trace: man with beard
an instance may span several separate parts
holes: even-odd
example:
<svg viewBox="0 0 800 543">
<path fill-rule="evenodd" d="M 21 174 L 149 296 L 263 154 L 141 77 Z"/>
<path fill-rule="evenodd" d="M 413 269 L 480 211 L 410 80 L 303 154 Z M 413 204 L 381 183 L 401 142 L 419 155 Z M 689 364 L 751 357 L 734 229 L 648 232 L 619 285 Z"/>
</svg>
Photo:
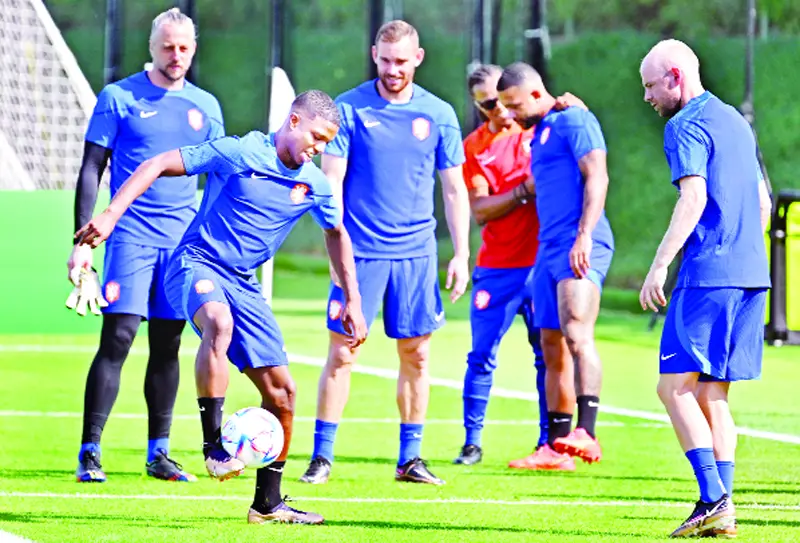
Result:
<svg viewBox="0 0 800 543">
<path fill-rule="evenodd" d="M 347 92 L 336 99 L 342 116 L 341 130 L 322 156 L 322 168 L 344 203 L 344 223 L 353 240 L 359 286 L 366 320 L 370 324 L 382 309 L 385 333 L 396 340 L 400 366 L 397 388 L 397 403 L 400 414 L 400 447 L 395 480 L 439 485 L 445 482 L 432 474 L 420 457 L 423 426 L 429 399 L 428 349 L 432 333 L 445 323 L 438 282 L 433 192 L 437 170 L 442 181 L 446 217 L 456 254 L 448 266 L 447 287 L 452 288 L 451 299 L 454 303 L 464 292 L 469 279 L 468 262 L 469 203 L 461 169 L 464 158 L 459 124 L 452 106 L 413 83 L 414 73 L 425 57 L 415 27 L 397 19 L 381 26 L 371 53 L 378 70 L 378 77 Z M 334 273 L 328 305 L 329 348 L 327 362 L 320 377 L 313 457 L 301 481 L 316 484 L 327 483 L 331 469 L 335 436 L 349 393 L 351 369 L 358 355 L 348 348 L 341 323 L 342 293 Z"/>
<path fill-rule="evenodd" d="M 481 436 L 500 343 L 518 313 L 523 317 L 534 356 L 536 372 L 536 387 L 539 398 L 540 432 L 536 449 L 547 443 L 547 410 L 545 384 L 545 369 L 539 330 L 534 324 L 533 289 L 534 264 L 537 252 L 539 226 L 530 179 L 530 148 L 533 129 L 523 130 L 498 100 L 497 84 L 503 69 L 495 65 L 479 65 L 468 76 L 468 89 L 477 109 L 486 121 L 464 139 L 465 162 L 463 169 L 473 215 L 479 225 L 483 226 L 482 239 L 473 276 L 473 298 L 470 313 L 472 348 L 468 355 L 463 390 L 463 411 L 466 436 L 460 455 L 454 460 L 455 464 L 472 465 L 482 460 Z M 556 108 L 561 109 L 574 105 L 585 108 L 584 103 L 568 93 L 557 101 Z M 528 468 L 528 457 L 510 462 L 512 468 Z"/>
<path fill-rule="evenodd" d="M 195 481 L 196 477 L 186 472 L 169 455 L 169 434 L 179 381 L 178 349 L 185 322 L 168 301 L 163 286 L 166 263 L 185 230 L 196 214 L 197 175 L 187 175 L 178 178 L 159 180 L 121 217 L 118 227 L 106 246 L 103 292 L 108 303 L 104 310 L 99 348 L 89 370 L 85 391 L 82 439 L 76 476 L 78 482 L 104 482 L 107 478 L 101 467 L 100 438 L 119 390 L 121 370 L 142 319 L 149 320 L 149 357 L 145 379 L 144 392 L 149 414 L 146 474 L 157 478 L 172 481 Z M 84 154 L 76 189 L 75 206 L 75 230 L 88 223 L 94 210 L 101 178 L 107 162 L 111 158 L 111 197 L 143 161 L 179 146 L 197 144 L 224 136 L 222 113 L 216 97 L 184 80 L 196 50 L 195 27 L 190 18 L 174 8 L 157 16 L 153 21 L 149 43 L 154 67 L 107 86 L 101 91 L 87 130 Z M 75 244 L 68 262 L 69 277 L 77 285 L 92 281 L 100 293 L 98 277 L 92 269 L 92 252 L 87 245 Z"/>
<path fill-rule="evenodd" d="M 572 455 L 590 463 L 600 461 L 601 450 L 595 435 L 602 371 L 601 362 L 595 348 L 594 327 L 598 313 L 602 286 L 612 258 L 614 245 L 612 232 L 604 211 L 608 182 L 605 142 L 599 123 L 591 112 L 575 107 L 560 111 L 555 108 L 556 99 L 548 93 L 538 72 L 527 64 L 519 62 L 506 67 L 498 83 L 499 99 L 524 129 L 536 125 L 531 148 L 531 166 L 540 224 L 539 247 L 534 275 L 535 325 L 541 328 L 545 361 L 549 432 L 548 443 L 530 456 L 530 469 L 574 469 Z M 577 394 L 578 410 L 577 428 L 570 430 Z"/>
<path fill-rule="evenodd" d="M 655 45 L 641 63 L 640 71 L 645 100 L 663 117 L 669 118 L 664 133 L 664 149 L 671 172 L 671 181 L 680 194 L 669 225 L 640 292 L 642 309 L 667 305 L 663 289 L 669 265 L 682 248 L 683 258 L 661 338 L 658 393 L 669 415 L 679 441 L 699 483 L 700 497 L 691 515 L 672 533 L 672 537 L 735 536 L 737 531 L 732 496 L 737 433 L 728 402 L 728 390 L 732 381 L 759 379 L 761 370 L 767 290 L 771 286 L 764 236 L 771 208 L 770 197 L 757 160 L 756 142 L 750 126 L 737 110 L 702 88 L 697 57 L 685 43 L 667 39 Z"/>
</svg>

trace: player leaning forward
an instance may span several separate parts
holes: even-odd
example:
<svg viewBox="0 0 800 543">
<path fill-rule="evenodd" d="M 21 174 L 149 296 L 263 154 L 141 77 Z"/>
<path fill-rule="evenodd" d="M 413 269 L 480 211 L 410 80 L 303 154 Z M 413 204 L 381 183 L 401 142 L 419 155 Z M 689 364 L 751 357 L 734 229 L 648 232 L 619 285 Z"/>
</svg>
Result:
<svg viewBox="0 0 800 543">
<path fill-rule="evenodd" d="M 160 179 L 126 212 L 106 247 L 104 266 L 105 281 L 103 290 L 109 303 L 104 309 L 100 345 L 89 370 L 85 391 L 82 438 L 76 477 L 79 482 L 102 482 L 107 480 L 100 463 L 100 443 L 103 430 L 119 390 L 122 367 L 142 320 L 149 320 L 149 354 L 144 389 L 148 412 L 147 474 L 157 478 L 172 481 L 194 481 L 197 477 L 186 472 L 169 455 L 169 436 L 179 380 L 178 350 L 185 321 L 168 303 L 163 287 L 166 264 L 178 241 L 196 214 L 197 175 L 189 175 L 171 179 Z M 86 133 L 84 154 L 75 196 L 75 229 L 90 221 L 95 205 L 100 181 L 107 162 L 111 158 L 110 188 L 112 196 L 143 161 L 175 147 L 200 143 L 224 136 L 220 106 L 215 97 L 184 79 L 196 51 L 195 28 L 191 19 L 173 7 L 153 20 L 149 43 L 154 67 L 106 86 L 100 93 Z M 74 247 L 68 263 L 71 277 L 83 293 L 92 285 L 95 296 L 99 295 L 96 275 L 91 273 L 92 251 L 80 244 Z"/>
<path fill-rule="evenodd" d="M 109 208 L 76 234 L 95 246 L 107 238 L 124 210 L 159 177 L 213 172 L 197 217 L 191 224 L 167 266 L 165 288 L 171 304 L 189 321 L 202 339 L 196 358 L 196 383 L 204 440 L 203 449 L 209 474 L 222 480 L 239 474 L 245 466 L 237 459 L 227 455 L 220 445 L 222 409 L 228 383 L 227 358 L 252 381 L 261 394 L 263 407 L 278 416 L 284 432 L 286 444 L 275 463 L 257 470 L 255 497 L 247 518 L 250 523 L 277 522 L 319 524 L 324 521 L 320 515 L 295 510 L 284 503 L 280 490 L 282 474 L 291 439 L 296 387 L 290 375 L 283 338 L 273 315 L 263 297 L 254 271 L 274 254 L 297 220 L 308 211 L 324 230 L 328 252 L 344 293 L 341 319 L 347 334 L 346 346 L 354 350 L 366 337 L 367 328 L 362 315 L 351 242 L 342 222 L 341 212 L 327 179 L 311 161 L 336 134 L 339 124 L 339 113 L 332 99 L 322 91 L 308 91 L 296 97 L 289 116 L 276 134 L 251 133 L 242 138 L 229 137 L 164 153 L 144 162 L 113 198 Z"/>
<path fill-rule="evenodd" d="M 667 314 L 660 347 L 660 378 L 657 391 L 667 410 L 680 443 L 696 475 L 701 497 L 688 519 L 672 533 L 672 537 L 736 536 L 736 524 L 732 497 L 736 430 L 727 401 L 730 382 L 760 377 L 767 291 L 770 281 L 763 233 L 770 213 L 770 198 L 757 161 L 756 144 L 751 128 L 737 110 L 702 88 L 697 57 L 683 42 L 668 39 L 655 45 L 641 63 L 640 71 L 646 99 L 662 117 L 670 118 L 665 128 L 664 148 L 671 172 L 671 182 L 681 191 L 672 219 L 641 290 L 640 299 L 643 308 L 667 305 L 663 290 L 668 267 L 680 249 L 684 251 L 678 280 Z"/>
</svg>

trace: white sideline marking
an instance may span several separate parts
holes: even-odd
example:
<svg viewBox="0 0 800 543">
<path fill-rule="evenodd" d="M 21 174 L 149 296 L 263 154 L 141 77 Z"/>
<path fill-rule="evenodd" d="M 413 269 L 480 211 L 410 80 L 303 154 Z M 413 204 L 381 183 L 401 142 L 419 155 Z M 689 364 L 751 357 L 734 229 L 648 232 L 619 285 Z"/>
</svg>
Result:
<svg viewBox="0 0 800 543">
<path fill-rule="evenodd" d="M 32 540 L 27 539 L 5 531 L 0 530 L 0 543 L 33 543 Z"/>
<path fill-rule="evenodd" d="M 82 418 L 83 414 L 79 412 L 18 411 L 14 410 L 0 410 L 0 417 L 62 418 Z M 639 423 L 629 424 L 617 421 L 598 421 L 596 425 L 604 427 L 668 428 L 670 425 L 659 423 Z M 401 419 L 393 418 L 344 418 L 342 424 L 399 424 Z M 538 426 L 539 420 L 485 420 L 484 425 L 489 426 Z M 426 419 L 425 425 L 454 425 L 461 426 L 464 422 L 459 419 Z M 146 413 L 121 413 L 117 414 L 112 412 L 111 418 L 145 420 L 149 417 Z M 198 420 L 198 414 L 173 414 L 173 420 Z M 293 421 L 304 423 L 315 422 L 316 417 L 296 416 Z"/>
<path fill-rule="evenodd" d="M 520 500 L 516 501 L 506 500 L 455 498 L 430 499 L 388 498 L 373 498 L 353 497 L 349 498 L 319 497 L 296 497 L 297 501 L 341 503 L 403 504 L 438 505 L 456 504 L 463 505 L 539 506 L 606 507 L 638 507 L 685 508 L 694 505 L 689 503 L 668 502 L 644 500 L 621 500 L 603 501 L 581 500 L 570 501 L 566 500 Z M 132 495 L 73 493 L 25 492 L 8 492 L 0 491 L 0 498 L 31 498 L 129 500 L 222 501 L 250 502 L 253 498 L 240 496 L 224 495 L 219 496 L 199 495 L 140 494 Z M 791 511 L 800 511 L 800 505 L 758 504 L 736 504 L 736 509 Z"/>
<path fill-rule="evenodd" d="M 23 352 L 82 353 L 96 353 L 96 347 L 72 345 L 0 345 L 0 352 Z M 669 424 L 669 417 L 664 413 L 658 413 L 622 408 L 601 404 L 600 410 L 606 413 L 616 415 L 664 423 Z M 765 431 L 743 427 L 737 427 L 738 434 L 751 437 L 790 444 L 800 445 L 800 436 L 796 435 Z M 497 387 L 492 387 L 491 396 L 532 401 L 537 401 L 538 397 L 535 392 L 514 390 Z M 382 368 L 378 368 L 356 364 L 352 367 L 354 372 L 390 379 L 397 379 L 398 371 Z M 295 363 L 320 367 L 325 366 L 325 359 L 295 354 L 289 354 L 290 360 Z M 458 390 L 462 390 L 463 382 L 455 380 L 431 377 L 430 384 Z M 137 355 L 147 355 L 149 350 L 133 347 L 130 352 Z M 193 355 L 195 349 L 187 346 L 184 350 Z"/>
</svg>

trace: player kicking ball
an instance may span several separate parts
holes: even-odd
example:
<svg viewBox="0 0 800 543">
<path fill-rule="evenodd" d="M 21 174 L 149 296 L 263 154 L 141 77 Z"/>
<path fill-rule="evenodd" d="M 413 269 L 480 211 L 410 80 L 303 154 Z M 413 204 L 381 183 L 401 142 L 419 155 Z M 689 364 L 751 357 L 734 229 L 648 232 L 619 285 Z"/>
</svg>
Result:
<svg viewBox="0 0 800 543">
<path fill-rule="evenodd" d="M 223 403 L 228 384 L 227 358 L 252 381 L 262 396 L 262 407 L 277 415 L 285 435 L 284 449 L 274 463 L 257 471 L 254 500 L 248 514 L 248 523 L 271 522 L 321 524 L 324 518 L 314 513 L 302 512 L 288 506 L 281 497 L 281 479 L 291 440 L 296 395 L 282 336 L 274 316 L 262 295 L 255 270 L 273 256 L 295 223 L 308 211 L 324 231 L 327 250 L 344 292 L 341 319 L 347 333 L 347 348 L 355 349 L 366 339 L 367 327 L 362 314 L 351 241 L 342 223 L 342 214 L 326 177 L 311 161 L 335 136 L 341 119 L 332 98 L 320 91 L 313 90 L 300 94 L 292 104 L 290 115 L 275 135 L 252 132 L 243 138 L 229 137 L 164 153 L 144 162 L 118 192 L 106 210 L 75 234 L 81 241 L 95 247 L 108 237 L 122 213 L 160 176 L 212 174 L 197 217 L 190 226 L 168 264 L 165 287 L 171 304 L 182 313 L 202 339 L 196 358 L 195 375 L 203 433 L 203 450 L 208 473 L 221 481 L 240 474 L 245 465 L 225 452 L 220 443 Z"/>
<path fill-rule="evenodd" d="M 640 71 L 645 100 L 663 117 L 670 118 L 665 127 L 664 148 L 671 172 L 671 182 L 681 192 L 669 225 L 640 292 L 642 309 L 667 305 L 663 289 L 670 264 L 682 248 L 683 256 L 676 286 L 667 313 L 661 341 L 658 392 L 698 482 L 700 497 L 691 515 L 672 533 L 672 537 L 735 537 L 737 530 L 732 495 L 737 432 L 728 403 L 728 390 L 732 381 L 758 379 L 761 371 L 767 291 L 771 285 L 764 236 L 771 208 L 770 197 L 757 160 L 756 142 L 750 126 L 737 110 L 702 88 L 698 58 L 688 46 L 674 39 L 657 43 L 641 62 Z"/>
<path fill-rule="evenodd" d="M 601 449 L 595 434 L 603 368 L 594 343 L 594 327 L 598 315 L 602 288 L 614 251 L 613 235 L 604 211 L 608 182 L 605 141 L 598 121 L 591 112 L 575 107 L 560 111 L 555 107 L 556 99 L 547 91 L 539 74 L 529 65 L 519 62 L 505 68 L 497 86 L 500 100 L 524 129 L 536 125 L 531 147 L 531 166 L 540 225 L 539 246 L 534 275 L 535 325 L 541 328 L 543 349 L 545 358 L 548 414 L 548 443 L 521 462 L 528 469 L 574 470 L 573 455 L 590 463 L 600 461 Z M 576 400 L 578 407 L 577 428 L 571 429 Z"/>
</svg>

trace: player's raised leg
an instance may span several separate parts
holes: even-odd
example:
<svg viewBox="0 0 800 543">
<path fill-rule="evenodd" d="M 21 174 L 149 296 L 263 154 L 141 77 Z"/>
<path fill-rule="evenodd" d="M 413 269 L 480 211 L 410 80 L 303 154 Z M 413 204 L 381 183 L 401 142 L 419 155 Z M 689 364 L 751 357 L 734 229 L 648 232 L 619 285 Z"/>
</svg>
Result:
<svg viewBox="0 0 800 543">
<path fill-rule="evenodd" d="M 576 379 L 576 398 L 578 409 L 578 420 L 576 428 L 567 436 L 556 439 L 552 445 L 557 452 L 570 454 L 590 463 L 600 461 L 601 451 L 595 432 L 602 378 L 602 365 L 594 343 L 594 328 L 599 310 L 600 292 L 598 285 L 590 279 L 567 278 L 558 282 L 559 318 L 568 349 L 575 363 Z"/>
<path fill-rule="evenodd" d="M 230 307 L 224 301 L 212 300 L 204 303 L 195 311 L 193 321 L 202 338 L 195 360 L 195 380 L 203 434 L 203 451 L 207 471 L 211 477 L 223 480 L 239 475 L 244 469 L 242 462 L 230 456 L 222 447 L 220 441 L 224 402 L 229 380 L 227 352 L 231 342 L 234 324 Z M 194 285 L 201 284 L 201 291 L 214 283 L 200 283 L 200 281 L 213 281 L 208 278 L 197 280 Z M 222 287 L 214 287 L 211 292 L 220 292 Z"/>
<path fill-rule="evenodd" d="M 253 524 L 276 523 L 305 524 L 323 524 L 323 517 L 315 513 L 299 511 L 286 504 L 281 491 L 281 481 L 292 437 L 296 392 L 295 384 L 286 365 L 279 365 L 270 367 L 247 368 L 243 371 L 257 387 L 262 397 L 262 407 L 275 415 L 280 422 L 284 433 L 284 448 L 274 463 L 257 470 L 254 499 L 248 514 L 248 522 Z"/>
</svg>

